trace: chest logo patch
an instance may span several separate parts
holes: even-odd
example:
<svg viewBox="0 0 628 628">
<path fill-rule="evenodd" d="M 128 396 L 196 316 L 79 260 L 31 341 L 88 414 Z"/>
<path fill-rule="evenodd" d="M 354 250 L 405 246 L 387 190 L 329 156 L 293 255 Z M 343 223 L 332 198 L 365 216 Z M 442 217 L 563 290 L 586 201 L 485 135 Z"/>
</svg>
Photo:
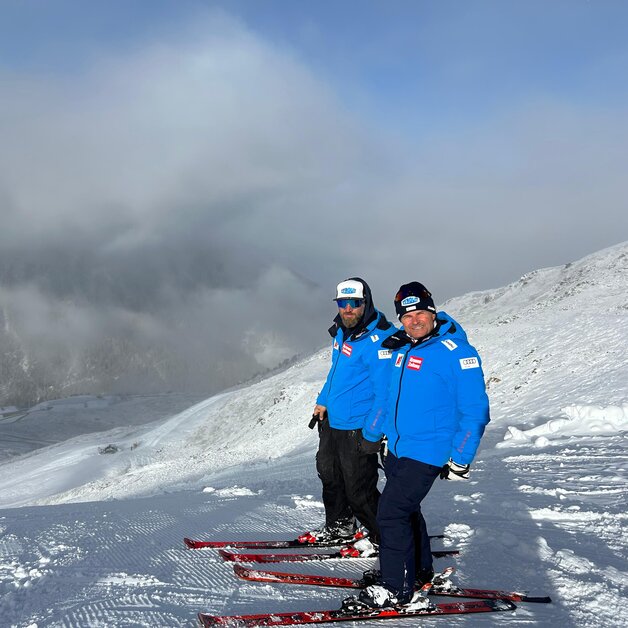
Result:
<svg viewBox="0 0 628 628">
<path fill-rule="evenodd" d="M 459 360 L 461 369 L 479 368 L 479 361 L 477 357 L 471 357 L 469 358 L 463 358 Z"/>
<path fill-rule="evenodd" d="M 449 339 L 447 339 L 442 341 L 442 344 L 446 346 L 450 351 L 452 351 L 457 348 L 457 344 L 453 341 Z"/>
<path fill-rule="evenodd" d="M 395 367 L 400 367 L 403 362 L 404 358 L 404 354 L 398 354 L 398 355 L 395 362 Z"/>
<path fill-rule="evenodd" d="M 379 340 L 379 336 L 376 334 L 372 335 L 370 337 L 373 343 L 377 342 Z"/>
<path fill-rule="evenodd" d="M 420 370 L 421 367 L 423 362 L 423 358 L 413 356 L 411 357 L 410 357 L 407 364 L 407 368 L 413 370 Z"/>
<path fill-rule="evenodd" d="M 383 349 L 378 351 L 378 358 L 381 359 L 391 359 L 392 357 L 392 351 L 390 350 Z"/>
<path fill-rule="evenodd" d="M 352 346 L 348 345 L 347 343 L 343 343 L 342 349 L 342 353 L 348 357 L 350 357 L 352 353 Z"/>
<path fill-rule="evenodd" d="M 339 350 L 339 342 L 338 344 L 337 340 L 334 340 L 333 346 L 333 350 Z"/>
</svg>

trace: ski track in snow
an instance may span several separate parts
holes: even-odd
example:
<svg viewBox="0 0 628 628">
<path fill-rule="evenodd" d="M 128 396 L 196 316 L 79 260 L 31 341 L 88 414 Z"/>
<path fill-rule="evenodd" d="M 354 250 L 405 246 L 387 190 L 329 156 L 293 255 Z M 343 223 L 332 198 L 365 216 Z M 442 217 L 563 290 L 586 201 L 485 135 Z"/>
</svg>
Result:
<svg viewBox="0 0 628 628">
<path fill-rule="evenodd" d="M 86 435 L 0 463 L 0 627 L 41 628 L 195 626 L 197 611 L 233 614 L 335 608 L 351 591 L 240 581 L 214 550 L 186 550 L 183 536 L 201 539 L 286 539 L 321 523 L 323 510 L 314 464 L 316 434 L 306 428 L 312 405 L 328 366 L 328 349 L 266 380 L 207 399 L 169 419 L 146 425 L 135 424 Z M 628 492 L 628 307 L 625 288 L 628 271 L 628 246 L 624 243 L 565 267 L 538 271 L 503 289 L 454 299 L 443 307 L 462 323 L 483 356 L 493 415 L 468 482 L 437 482 L 423 507 L 431 532 L 448 534 L 433 547 L 459 547 L 464 551 L 456 559 L 437 559 L 436 567 L 456 566 L 454 580 L 463 586 L 530 591 L 530 595 L 551 595 L 552 605 L 519 603 L 516 612 L 451 618 L 422 618 L 421 627 L 517 625 L 589 628 L 624 627 L 628 616 L 628 552 L 626 496 Z M 270 565 L 271 569 L 356 577 L 376 561 L 335 561 Z M 390 628 L 417 625 L 414 619 L 387 620 Z M 98 449 L 114 443 L 118 452 L 103 456 Z M 36 435 L 43 442 L 51 440 L 42 428 Z"/>
</svg>

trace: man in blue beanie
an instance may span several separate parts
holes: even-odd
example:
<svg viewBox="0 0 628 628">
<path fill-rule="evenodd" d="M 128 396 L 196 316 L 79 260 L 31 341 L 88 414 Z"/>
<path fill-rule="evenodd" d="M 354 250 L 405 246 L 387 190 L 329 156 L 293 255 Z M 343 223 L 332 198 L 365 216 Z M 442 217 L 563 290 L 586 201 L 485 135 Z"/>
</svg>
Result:
<svg viewBox="0 0 628 628">
<path fill-rule="evenodd" d="M 395 297 L 395 309 L 403 328 L 385 340 L 381 346 L 392 351 L 391 376 L 386 413 L 364 426 L 364 438 L 376 443 L 384 432 L 388 439 L 388 455 L 386 461 L 386 484 L 380 500 L 377 518 L 380 532 L 380 583 L 369 586 L 360 595 L 361 601 L 372 607 L 405 606 L 421 603 L 412 595 L 416 585 L 422 585 L 433 578 L 431 547 L 420 505 L 437 478 L 465 481 L 469 476 L 469 468 L 489 419 L 489 404 L 479 355 L 458 323 L 444 312 L 437 312 L 431 293 L 418 281 L 401 286 Z"/>
</svg>

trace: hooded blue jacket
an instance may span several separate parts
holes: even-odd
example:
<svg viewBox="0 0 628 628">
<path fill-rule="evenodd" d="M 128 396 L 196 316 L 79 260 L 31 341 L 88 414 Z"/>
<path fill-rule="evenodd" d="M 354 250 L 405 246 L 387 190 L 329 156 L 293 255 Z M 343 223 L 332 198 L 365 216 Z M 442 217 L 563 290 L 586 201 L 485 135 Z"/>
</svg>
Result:
<svg viewBox="0 0 628 628">
<path fill-rule="evenodd" d="M 462 465 L 470 464 L 474 457 L 486 425 L 489 421 L 489 405 L 480 358 L 474 347 L 469 344 L 466 334 L 457 322 L 444 312 L 439 312 L 436 319 L 437 325 L 435 333 L 423 341 L 414 344 L 402 329 L 388 338 L 382 346 L 393 350 L 390 366 L 390 384 L 385 414 L 368 423 L 362 433 L 367 440 L 377 441 L 383 432 L 388 438 L 388 449 L 397 457 L 406 457 L 437 466 L 443 466 L 450 458 Z"/>
<path fill-rule="evenodd" d="M 382 343 L 396 328 L 390 324 L 382 313 L 378 312 L 376 317 L 355 339 L 352 334 L 346 334 L 349 339 L 345 340 L 345 330 L 339 325 L 332 344 L 332 364 L 325 383 L 317 399 L 317 404 L 326 406 L 330 426 L 337 429 L 348 430 L 360 429 L 367 425 L 377 421 L 383 413 L 387 395 L 392 351 L 388 349 L 382 349 Z"/>
</svg>

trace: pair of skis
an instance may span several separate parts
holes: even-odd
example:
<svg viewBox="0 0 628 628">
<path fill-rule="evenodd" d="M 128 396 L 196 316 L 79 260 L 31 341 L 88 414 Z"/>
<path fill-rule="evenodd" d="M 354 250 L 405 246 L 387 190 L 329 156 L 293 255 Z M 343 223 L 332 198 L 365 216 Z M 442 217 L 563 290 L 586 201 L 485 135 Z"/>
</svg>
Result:
<svg viewBox="0 0 628 628">
<path fill-rule="evenodd" d="M 184 543 L 190 549 L 215 548 L 226 562 L 249 563 L 268 563 L 317 561 L 333 559 L 362 558 L 375 558 L 377 554 L 363 556 L 350 545 L 346 545 L 336 552 L 322 553 L 257 553 L 235 552 L 226 548 L 245 549 L 284 549 L 299 548 L 304 549 L 320 547 L 336 547 L 340 543 L 301 543 L 296 541 L 202 541 L 185 538 Z M 434 557 L 454 556 L 459 554 L 459 550 L 455 549 L 432 551 Z M 430 538 L 443 538 L 441 535 Z"/>
<path fill-rule="evenodd" d="M 233 567 L 235 575 L 244 580 L 280 584 L 295 584 L 327 587 L 361 589 L 376 582 L 374 578 L 352 578 L 261 570 L 253 569 L 237 564 Z M 500 599 L 515 602 L 549 603 L 551 599 L 545 596 L 539 597 L 532 597 L 522 592 L 499 590 L 462 588 L 453 584 L 449 578 L 456 571 L 450 567 L 434 578 L 429 593 L 433 595 L 476 598 L 481 599 Z"/>
<path fill-rule="evenodd" d="M 377 619 L 448 615 L 494 612 L 513 610 L 517 607 L 513 602 L 502 598 L 488 599 L 449 603 L 434 604 L 427 596 L 433 592 L 434 582 L 425 584 L 409 606 L 389 608 L 372 608 L 354 596 L 344 599 L 341 609 L 316 611 L 272 613 L 230 616 L 219 616 L 201 613 L 197 616 L 204 627 L 225 626 L 236 626 L 244 628 L 263 626 L 288 626 L 298 624 L 306 624 Z M 445 581 L 453 571 L 452 567 L 439 576 Z M 259 579 L 256 577 L 248 579 Z"/>
<path fill-rule="evenodd" d="M 523 593 L 495 590 L 459 588 L 448 580 L 454 568 L 449 568 L 424 587 L 422 594 L 426 599 L 413 607 L 374 609 L 365 605 L 354 597 L 347 598 L 340 609 L 332 610 L 224 616 L 199 613 L 198 618 L 203 626 L 235 626 L 246 628 L 261 626 L 279 626 L 374 619 L 467 614 L 515 610 L 515 601 L 530 602 L 550 602 L 550 597 L 530 597 Z M 339 558 L 363 558 L 339 552 L 319 554 L 257 554 L 232 552 L 225 548 L 246 549 L 282 549 L 337 546 L 337 543 L 304 543 L 300 541 L 199 541 L 184 538 L 185 545 L 191 549 L 216 548 L 224 560 L 238 563 L 245 562 L 252 563 L 298 562 Z M 236 564 L 233 570 L 238 577 L 251 581 L 298 584 L 359 589 L 369 584 L 364 578 L 356 579 L 256 570 Z M 477 598 L 471 601 L 434 604 L 427 600 L 427 594 Z M 459 550 L 444 550 L 432 553 L 436 556 L 458 555 Z M 443 538 L 442 534 L 431 538 Z"/>
<path fill-rule="evenodd" d="M 297 539 L 291 540 L 253 541 L 248 540 L 230 541 L 204 541 L 184 538 L 184 544 L 191 549 L 211 548 L 218 549 L 222 548 L 245 549 L 284 549 L 337 547 L 349 542 L 348 540 L 323 541 L 323 542 L 313 540 L 301 541 Z M 429 537 L 432 540 L 445 538 L 445 535 L 433 535 Z M 361 537 L 356 537 L 356 541 Z"/>
<path fill-rule="evenodd" d="M 427 616 L 456 615 L 514 610 L 516 606 L 511 602 L 504 600 L 480 600 L 440 604 L 433 604 L 428 607 L 415 610 L 393 609 L 395 608 L 374 609 L 364 605 L 354 598 L 344 601 L 342 609 L 316 611 L 277 613 L 268 613 L 253 615 L 219 616 L 199 613 L 198 617 L 201 625 L 207 628 L 219 626 L 232 626 L 240 628 L 283 626 L 349 621 L 361 621 L 373 619 L 401 618 Z"/>
</svg>

